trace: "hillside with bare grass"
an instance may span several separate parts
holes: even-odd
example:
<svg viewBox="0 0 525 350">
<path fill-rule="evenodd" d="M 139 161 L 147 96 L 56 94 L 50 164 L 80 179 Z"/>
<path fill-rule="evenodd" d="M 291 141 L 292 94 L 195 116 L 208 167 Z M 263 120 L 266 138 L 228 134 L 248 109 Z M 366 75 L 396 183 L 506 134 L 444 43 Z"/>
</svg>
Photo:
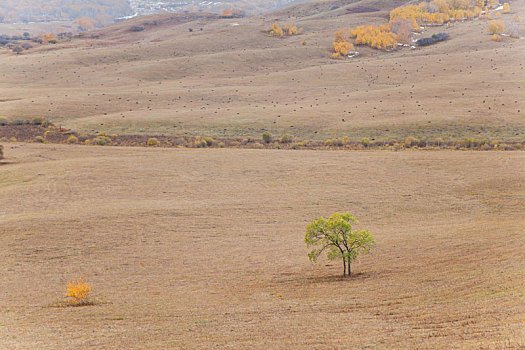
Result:
<svg viewBox="0 0 525 350">
<path fill-rule="evenodd" d="M 11 120 L 45 116 L 56 124 L 81 133 L 94 133 L 226 137 L 258 137 L 266 131 L 276 135 L 290 134 L 301 140 L 323 140 L 348 136 L 353 142 L 363 139 L 400 141 L 409 137 L 450 140 L 469 138 L 522 142 L 525 135 L 523 91 L 525 51 L 523 39 L 507 37 L 497 43 L 488 32 L 489 19 L 455 21 L 449 25 L 428 27 L 414 38 L 445 32 L 451 39 L 429 46 L 385 52 L 360 46 L 359 56 L 341 61 L 330 60 L 334 33 L 343 27 L 386 23 L 391 9 L 404 4 L 373 1 L 346 4 L 339 1 L 326 1 L 298 5 L 269 15 L 229 19 L 210 14 L 186 14 L 143 17 L 120 23 L 53 45 L 40 45 L 18 55 L 0 50 L 3 65 L 0 114 Z M 303 29 L 302 34 L 280 38 L 264 33 L 273 23 L 289 24 Z M 511 21 L 523 14 L 523 3 L 511 2 L 511 12 L 500 15 L 503 21 Z M 517 22 L 518 29 L 523 29 L 523 22 Z"/>
</svg>

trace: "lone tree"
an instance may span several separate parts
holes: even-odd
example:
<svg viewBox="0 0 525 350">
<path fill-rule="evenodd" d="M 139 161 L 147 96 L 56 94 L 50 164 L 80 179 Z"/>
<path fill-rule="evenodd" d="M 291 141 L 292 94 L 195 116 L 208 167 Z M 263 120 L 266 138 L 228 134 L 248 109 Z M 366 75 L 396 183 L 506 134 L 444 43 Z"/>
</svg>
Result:
<svg viewBox="0 0 525 350">
<path fill-rule="evenodd" d="M 342 259 L 344 270 L 343 276 L 351 275 L 351 263 L 360 254 L 366 254 L 375 243 L 375 239 L 368 229 L 362 230 L 353 230 L 353 225 L 359 224 L 355 217 L 348 213 L 335 213 L 327 219 L 320 218 L 312 222 L 306 229 L 305 242 L 308 247 L 315 247 L 308 255 L 311 262 L 316 262 L 317 258 L 321 255 L 323 251 L 327 250 L 327 256 L 329 260 Z"/>
</svg>

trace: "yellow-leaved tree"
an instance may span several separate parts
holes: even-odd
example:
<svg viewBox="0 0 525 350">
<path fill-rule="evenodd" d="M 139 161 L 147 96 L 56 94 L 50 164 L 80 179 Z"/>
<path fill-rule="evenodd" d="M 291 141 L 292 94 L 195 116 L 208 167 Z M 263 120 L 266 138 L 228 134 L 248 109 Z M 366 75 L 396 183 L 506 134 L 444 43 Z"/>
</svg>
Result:
<svg viewBox="0 0 525 350">
<path fill-rule="evenodd" d="M 494 20 L 489 23 L 488 32 L 488 33 L 493 34 L 501 34 L 505 32 L 505 27 L 503 22 L 499 20 Z"/>
</svg>

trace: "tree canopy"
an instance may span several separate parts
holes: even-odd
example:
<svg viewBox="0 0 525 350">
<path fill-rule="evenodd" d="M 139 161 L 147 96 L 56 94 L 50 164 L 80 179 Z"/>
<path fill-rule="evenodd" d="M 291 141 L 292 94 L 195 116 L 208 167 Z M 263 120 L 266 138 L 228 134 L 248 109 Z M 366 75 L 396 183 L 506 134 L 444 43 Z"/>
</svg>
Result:
<svg viewBox="0 0 525 350">
<path fill-rule="evenodd" d="M 356 259 L 359 254 L 367 254 L 376 241 L 368 229 L 360 230 L 353 227 L 359 224 L 357 220 L 354 216 L 348 213 L 334 213 L 327 219 L 322 217 L 313 221 L 306 229 L 305 239 L 306 246 L 314 248 L 308 253 L 309 258 L 312 262 L 316 262 L 319 256 L 325 251 L 327 251 L 327 256 L 329 260 L 342 259 L 344 270 L 343 276 L 351 276 L 351 262 Z"/>
</svg>

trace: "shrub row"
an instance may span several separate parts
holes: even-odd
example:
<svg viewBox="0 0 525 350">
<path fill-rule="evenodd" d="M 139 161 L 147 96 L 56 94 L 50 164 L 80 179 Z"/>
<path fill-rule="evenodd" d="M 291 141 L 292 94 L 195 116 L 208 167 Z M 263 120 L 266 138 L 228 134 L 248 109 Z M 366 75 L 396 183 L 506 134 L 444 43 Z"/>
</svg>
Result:
<svg viewBox="0 0 525 350">
<path fill-rule="evenodd" d="M 44 127 L 48 125 L 48 123 L 45 117 L 35 117 L 29 120 L 23 120 L 17 119 L 13 120 L 10 122 L 6 117 L 0 116 L 0 126 L 15 125 L 15 126 L 22 125 L 39 125 L 44 126 Z"/>
</svg>

